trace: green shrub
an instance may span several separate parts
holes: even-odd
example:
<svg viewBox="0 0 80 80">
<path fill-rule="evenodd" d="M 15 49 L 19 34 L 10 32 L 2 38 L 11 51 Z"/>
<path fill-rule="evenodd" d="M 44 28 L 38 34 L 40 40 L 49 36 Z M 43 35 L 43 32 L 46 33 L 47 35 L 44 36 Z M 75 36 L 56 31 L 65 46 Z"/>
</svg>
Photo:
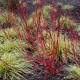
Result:
<svg viewBox="0 0 80 80">
<path fill-rule="evenodd" d="M 13 28 L 9 29 L 5 29 L 5 31 L 6 33 L 3 32 L 3 30 L 0 30 L 0 34 L 1 32 L 0 37 L 0 41 L 3 41 L 7 39 L 7 38 L 10 39 L 14 40 L 13 37 L 19 38 L 17 34 L 14 30 Z"/>
</svg>

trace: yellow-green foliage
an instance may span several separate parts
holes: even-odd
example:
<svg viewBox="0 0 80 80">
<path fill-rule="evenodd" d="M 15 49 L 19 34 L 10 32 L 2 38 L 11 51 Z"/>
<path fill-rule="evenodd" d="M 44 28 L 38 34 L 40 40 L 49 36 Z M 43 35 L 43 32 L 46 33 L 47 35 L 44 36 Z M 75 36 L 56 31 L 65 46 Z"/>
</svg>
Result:
<svg viewBox="0 0 80 80">
<path fill-rule="evenodd" d="M 78 25 L 77 31 L 80 33 L 80 25 Z"/>
<path fill-rule="evenodd" d="M 64 42 L 64 36 L 60 34 L 59 38 L 57 34 L 54 35 L 52 32 L 51 35 L 50 39 L 47 39 L 47 44 L 49 48 L 49 40 L 51 40 L 50 43 L 51 52 L 55 52 L 55 50 L 58 50 L 58 54 L 61 55 L 65 56 L 66 50 L 67 49 L 68 49 L 69 46 L 68 46 L 68 42 L 67 38 Z M 71 41 L 69 41 L 69 45 L 70 45 L 71 45 Z M 58 39 L 58 43 L 57 45 L 57 41 Z M 53 51 L 53 47 L 54 45 L 54 49 Z M 51 43 L 51 41 L 52 41 L 52 42 Z M 66 44 L 66 47 L 65 46 Z"/>
<path fill-rule="evenodd" d="M 0 40 L 6 40 L 8 37 L 8 39 L 15 40 L 13 38 L 19 39 L 19 37 L 16 31 L 12 28 L 8 28 L 6 29 L 3 31 L 4 30 L 0 30 Z M 5 34 L 4 32 L 5 30 Z"/>
<path fill-rule="evenodd" d="M 40 0 L 34 0 L 33 3 L 33 5 L 39 5 L 40 4 Z"/>
<path fill-rule="evenodd" d="M 6 33 L 7 35 L 8 33 L 8 38 L 12 38 L 13 37 L 18 38 L 18 34 L 16 32 L 13 28 L 7 28 Z"/>
<path fill-rule="evenodd" d="M 63 8 L 63 10 L 68 11 L 72 10 L 73 8 L 73 6 L 69 5 L 64 5 Z"/>
<path fill-rule="evenodd" d="M 33 22 L 33 18 L 29 18 L 28 21 L 29 27 L 31 27 Z"/>
<path fill-rule="evenodd" d="M 0 40 L 6 39 L 5 33 L 1 30 L 0 31 Z"/>
<path fill-rule="evenodd" d="M 18 58 L 14 55 L 16 54 L 10 54 L 12 53 L 8 54 L 9 53 L 5 54 L 1 57 L 0 62 L 0 78 L 3 78 L 3 80 L 11 80 L 9 79 L 14 80 L 22 80 L 20 78 L 24 77 L 20 74 L 18 73 L 22 73 L 18 70 L 25 71 L 29 72 L 29 69 L 28 69 L 26 64 L 20 60 L 23 60 L 20 58 Z M 32 65 L 28 64 L 29 67 L 32 67 L 30 66 Z"/>
<path fill-rule="evenodd" d="M 72 79 L 73 78 L 75 80 L 80 80 L 80 67 L 79 67 L 75 65 L 71 65 L 68 67 L 66 67 L 66 70 L 70 71 L 69 72 L 67 76 L 66 75 L 66 79 Z"/>
<path fill-rule="evenodd" d="M 0 21 L 2 25 L 2 27 L 6 27 L 4 28 L 8 27 L 12 27 L 12 24 L 13 26 L 16 22 L 16 24 L 20 24 L 21 20 L 19 16 L 18 18 L 14 13 L 5 11 L 1 13 L 0 14 Z"/>
<path fill-rule="evenodd" d="M 47 22 L 42 14 L 42 11 L 39 9 L 38 8 L 36 15 L 34 14 L 36 13 L 32 13 L 32 17 L 31 16 L 28 20 L 28 24 L 30 28 L 33 28 L 34 25 L 34 27 L 39 24 L 40 25 L 43 27 L 47 25 Z M 35 17 L 34 19 L 33 17 L 34 15 Z"/>
<path fill-rule="evenodd" d="M 19 80 L 20 75 L 18 75 L 18 71 L 12 68 L 12 67 L 16 68 L 20 68 L 20 65 L 16 58 L 13 54 L 5 54 L 1 57 L 0 66 L 0 78 L 3 78 L 5 80 L 7 79 L 8 80 L 12 79 L 13 80 L 13 78 L 18 78 Z M 16 76 L 17 75 L 19 76 Z"/>
<path fill-rule="evenodd" d="M 58 53 L 57 57 L 58 56 L 59 57 L 63 57 L 60 59 L 64 59 L 66 55 L 66 51 L 67 53 L 67 58 L 71 59 L 71 61 L 74 57 L 73 50 L 72 46 L 73 48 L 72 43 L 74 46 L 76 56 L 76 58 L 80 57 L 80 55 L 76 53 L 80 53 L 80 49 L 79 48 L 80 44 L 77 42 L 76 44 L 76 41 L 71 42 L 71 40 L 70 40 L 65 37 L 65 42 L 64 40 L 64 36 L 59 33 L 59 36 L 57 32 L 53 33 L 52 30 L 50 33 L 45 31 L 43 31 L 43 35 L 45 42 L 45 46 L 47 50 L 47 53 L 46 54 L 52 55 L 56 52 L 56 55 Z M 39 49 L 41 52 L 42 53 L 43 53 L 41 47 L 39 47 Z M 39 46 L 41 46 L 40 43 Z M 57 50 L 57 52 L 55 51 Z"/>
<path fill-rule="evenodd" d="M 50 11 L 54 10 L 52 6 L 48 5 L 46 6 L 44 6 L 43 9 L 44 10 L 48 12 L 52 12 Z"/>
<path fill-rule="evenodd" d="M 60 17 L 59 23 L 58 23 L 61 28 L 64 28 L 69 29 L 69 26 L 71 28 L 76 27 L 76 23 L 74 23 L 74 21 L 69 19 L 69 17 L 61 16 L 63 17 Z"/>
<path fill-rule="evenodd" d="M 53 33 L 52 31 L 49 33 L 45 31 L 43 31 L 43 36 L 45 41 L 45 45 L 46 49 L 44 49 L 45 53 L 47 48 L 47 53 L 44 55 L 49 54 L 51 56 L 52 55 L 56 52 L 56 55 L 58 53 L 57 57 L 58 55 L 58 57 L 62 57 L 63 60 L 65 56 L 66 54 L 66 52 L 67 50 L 68 58 L 72 59 L 71 58 L 73 57 L 72 52 L 72 48 L 70 39 L 69 42 L 65 37 L 65 42 L 64 40 L 64 36 L 60 34 L 60 36 L 57 35 L 57 32 Z M 37 45 L 39 46 L 38 49 L 40 52 L 41 53 L 43 54 L 42 49 L 42 48 L 41 44 Z M 57 43 L 58 40 L 58 45 Z M 57 50 L 57 52 L 55 51 Z"/>
<path fill-rule="evenodd" d="M 25 43 L 21 41 L 20 42 L 20 43 L 19 42 L 19 40 L 17 40 L 17 42 L 15 41 L 11 41 L 7 40 L 3 43 L 5 44 L 0 44 L 0 52 L 3 56 L 4 53 L 8 53 L 13 52 L 13 54 L 15 50 L 16 51 L 20 48 L 18 44 L 17 44 L 18 41 L 18 43 L 21 44 L 22 47 L 26 48 L 27 47 Z"/>
<path fill-rule="evenodd" d="M 40 17 L 40 22 L 39 22 L 41 26 L 46 26 L 49 21 L 51 20 L 51 12 L 56 12 L 56 9 L 54 9 L 52 6 L 48 5 L 47 6 L 43 6 L 43 9 L 41 10 L 41 9 L 39 9 L 37 10 L 37 13 L 35 12 L 31 14 L 31 17 L 28 19 L 28 25 L 29 25 L 29 27 L 33 27 L 33 25 L 35 26 L 35 24 L 38 24 L 38 22 Z M 32 25 L 32 23 L 35 23 Z M 42 10 L 43 10 L 43 11 Z M 34 18 L 35 17 L 35 18 Z"/>
<path fill-rule="evenodd" d="M 29 18 L 28 20 L 28 24 L 30 28 L 33 28 L 34 25 L 34 28 L 36 23 L 37 25 L 37 18 L 36 16 L 35 21 L 33 18 Z"/>
<path fill-rule="evenodd" d="M 49 5 L 45 6 L 43 8 L 43 13 L 46 20 L 51 20 L 51 12 L 56 12 L 56 9 Z"/>
<path fill-rule="evenodd" d="M 43 30 L 42 35 L 43 33 L 44 40 L 45 40 L 49 39 L 50 35 L 47 31 Z"/>
<path fill-rule="evenodd" d="M 12 23 L 15 21 L 15 17 L 13 13 L 9 12 L 9 13 L 6 11 L 1 14 L 0 15 L 0 20 L 2 24 L 5 23 L 7 24 Z"/>
<path fill-rule="evenodd" d="M 62 7 L 62 3 L 58 2 L 57 5 L 58 7 Z"/>
</svg>

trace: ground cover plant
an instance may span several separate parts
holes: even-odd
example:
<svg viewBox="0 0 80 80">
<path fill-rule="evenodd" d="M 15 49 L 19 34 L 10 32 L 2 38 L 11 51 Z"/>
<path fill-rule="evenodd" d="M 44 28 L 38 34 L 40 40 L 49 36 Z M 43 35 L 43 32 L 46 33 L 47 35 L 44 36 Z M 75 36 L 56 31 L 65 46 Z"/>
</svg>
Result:
<svg viewBox="0 0 80 80">
<path fill-rule="evenodd" d="M 78 70 L 80 69 L 80 43 L 79 30 L 80 32 L 79 25 L 80 25 L 79 20 L 74 19 L 72 14 L 71 11 L 73 11 L 74 7 L 71 5 L 64 5 L 63 3 L 59 2 L 58 2 L 55 7 L 54 3 L 55 1 L 53 0 L 51 3 L 53 4 L 48 4 L 48 0 L 45 1 L 41 0 L 35 0 L 31 2 L 34 6 L 34 12 L 32 12 L 30 16 L 30 14 L 28 14 L 28 5 L 29 1 L 27 0 L 21 0 L 17 2 L 14 0 L 8 0 L 7 3 L 7 8 L 3 11 L 1 11 L 0 28 L 0 79 L 5 80 L 66 80 L 70 79 L 75 80 L 79 79 L 80 77 Z M 72 65 L 76 65 L 75 70 L 73 68 L 74 66 Z M 17 12 L 18 11 L 20 11 L 15 13 L 15 8 Z M 41 7 L 38 6 L 41 5 Z M 70 76 L 67 75 L 70 74 Z M 6 25 L 9 24 L 11 25 Z"/>
</svg>

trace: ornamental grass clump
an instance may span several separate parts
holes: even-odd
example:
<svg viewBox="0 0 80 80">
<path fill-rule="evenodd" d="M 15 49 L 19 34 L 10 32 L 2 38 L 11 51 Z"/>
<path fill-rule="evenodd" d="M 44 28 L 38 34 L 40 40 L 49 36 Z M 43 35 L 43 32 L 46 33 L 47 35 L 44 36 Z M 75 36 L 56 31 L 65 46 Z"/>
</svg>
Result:
<svg viewBox="0 0 80 80">
<path fill-rule="evenodd" d="M 59 20 L 59 24 L 58 22 L 60 28 L 67 29 L 67 30 L 76 28 L 77 26 L 75 22 L 73 21 L 75 20 L 71 20 L 70 17 L 61 16 Z"/>
<path fill-rule="evenodd" d="M 71 40 L 69 40 L 69 39 L 65 38 L 65 41 L 64 41 L 64 36 L 62 34 L 59 34 L 60 36 L 57 37 L 57 32 L 54 33 L 54 32 L 47 32 L 47 31 L 43 31 L 42 33 L 43 33 L 43 38 L 44 38 L 43 40 L 45 41 L 45 48 L 46 48 L 47 52 L 46 54 L 48 54 L 49 56 L 52 56 L 54 51 L 55 52 L 57 50 L 57 56 L 58 58 L 57 59 L 59 61 L 59 60 L 63 60 L 65 57 L 66 54 L 65 54 L 67 50 L 68 49 L 68 52 L 67 52 L 67 58 L 72 59 L 74 57 L 72 53 L 72 46 L 71 46 Z M 40 49 L 40 47 L 39 47 L 39 50 L 41 50 L 41 52 L 40 53 L 43 51 Z M 39 46 L 42 44 L 39 44 Z M 69 48 L 69 49 L 68 48 Z M 60 59 L 59 59 L 60 58 Z M 67 61 L 67 60 L 66 60 Z"/>
<path fill-rule="evenodd" d="M 18 80 L 16 79 L 21 80 L 19 79 L 24 78 L 20 73 L 22 72 L 18 71 L 18 69 L 22 70 L 25 65 L 24 64 L 19 61 L 21 60 L 17 60 L 17 58 L 13 55 L 15 54 L 3 54 L 5 55 L 1 56 L 0 61 L 0 78 L 4 80 L 11 80 L 9 79 L 14 80 Z"/>
<path fill-rule="evenodd" d="M 68 67 L 66 67 L 66 70 L 70 73 L 64 78 L 68 79 L 79 80 L 80 80 L 80 67 L 79 67 L 75 65 L 71 65 Z"/>
<path fill-rule="evenodd" d="M 1 32 L 0 37 L 0 41 L 4 41 L 8 39 L 13 40 L 14 40 L 14 36 L 16 39 L 19 39 L 19 36 L 18 35 L 13 28 L 9 28 L 1 30 L 0 29 L 0 34 Z"/>
<path fill-rule="evenodd" d="M 74 7 L 71 5 L 64 5 L 63 8 L 64 11 L 68 11 L 73 10 Z"/>
<path fill-rule="evenodd" d="M 31 73 L 31 70 L 29 68 L 32 68 L 32 65 L 28 63 L 27 65 L 25 64 L 28 60 L 26 62 L 22 59 L 22 57 L 19 55 L 19 53 L 17 52 L 13 54 L 13 53 L 10 53 L 10 54 L 8 53 L 2 55 L 0 59 L 0 79 L 6 80 L 6 79 L 9 80 L 12 79 L 12 80 L 17 80 L 18 79 L 18 80 L 25 79 L 25 77 L 23 76 L 23 74 Z M 28 68 L 28 67 L 30 67 Z M 26 73 L 26 72 L 28 72 Z"/>
<path fill-rule="evenodd" d="M 15 18 L 14 14 L 10 12 L 4 11 L 6 12 L 1 13 L 0 16 L 0 21 L 2 25 L 2 28 L 6 28 L 9 27 L 9 29 L 12 25 L 13 23 L 14 25 Z"/>
<path fill-rule="evenodd" d="M 34 0 L 33 3 L 33 5 L 40 5 L 40 0 Z"/>
<path fill-rule="evenodd" d="M 44 6 L 43 9 L 44 18 L 49 21 L 51 20 L 51 13 L 52 13 L 56 12 L 56 8 L 54 8 L 50 5 L 46 5 L 48 6 Z"/>
<path fill-rule="evenodd" d="M 17 41 L 12 41 L 6 40 L 6 42 L 5 40 L 3 44 L 0 44 L 0 51 L 1 55 L 0 56 L 6 53 L 13 53 L 13 55 L 15 51 L 18 52 L 20 50 L 17 50 L 21 47 L 17 44 L 17 42 L 21 42 L 20 43 L 24 48 L 25 50 L 28 46 L 22 41 L 16 40 Z"/>
<path fill-rule="evenodd" d="M 62 3 L 60 2 L 57 3 L 58 8 L 61 8 L 62 7 Z"/>
<path fill-rule="evenodd" d="M 56 9 L 49 5 L 45 5 L 47 6 L 43 6 L 42 9 L 41 11 L 41 9 L 37 9 L 37 11 L 34 11 L 31 15 L 28 20 L 28 23 L 29 27 L 34 27 L 38 25 L 36 24 L 40 24 L 42 26 L 40 27 L 45 27 L 49 24 L 47 23 L 50 23 L 51 19 L 51 11 L 52 13 L 56 12 Z M 48 17 L 47 18 L 47 16 L 48 16 Z"/>
<path fill-rule="evenodd" d="M 12 12 L 8 11 L 4 10 L 6 11 L 2 11 L 0 14 L 0 22 L 1 24 L 0 29 L 3 28 L 3 29 L 10 28 L 13 26 L 19 26 L 20 26 L 21 20 L 21 18 L 17 16 L 17 15 Z M 15 25 L 15 24 L 16 24 L 17 25 Z"/>
</svg>

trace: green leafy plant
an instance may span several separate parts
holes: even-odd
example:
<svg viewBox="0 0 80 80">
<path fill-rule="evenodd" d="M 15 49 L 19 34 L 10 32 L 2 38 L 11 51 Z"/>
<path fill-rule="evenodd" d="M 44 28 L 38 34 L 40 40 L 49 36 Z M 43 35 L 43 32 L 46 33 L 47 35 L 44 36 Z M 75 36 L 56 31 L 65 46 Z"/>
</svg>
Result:
<svg viewBox="0 0 80 80">
<path fill-rule="evenodd" d="M 78 25 L 77 31 L 80 32 L 80 25 Z"/>
</svg>

